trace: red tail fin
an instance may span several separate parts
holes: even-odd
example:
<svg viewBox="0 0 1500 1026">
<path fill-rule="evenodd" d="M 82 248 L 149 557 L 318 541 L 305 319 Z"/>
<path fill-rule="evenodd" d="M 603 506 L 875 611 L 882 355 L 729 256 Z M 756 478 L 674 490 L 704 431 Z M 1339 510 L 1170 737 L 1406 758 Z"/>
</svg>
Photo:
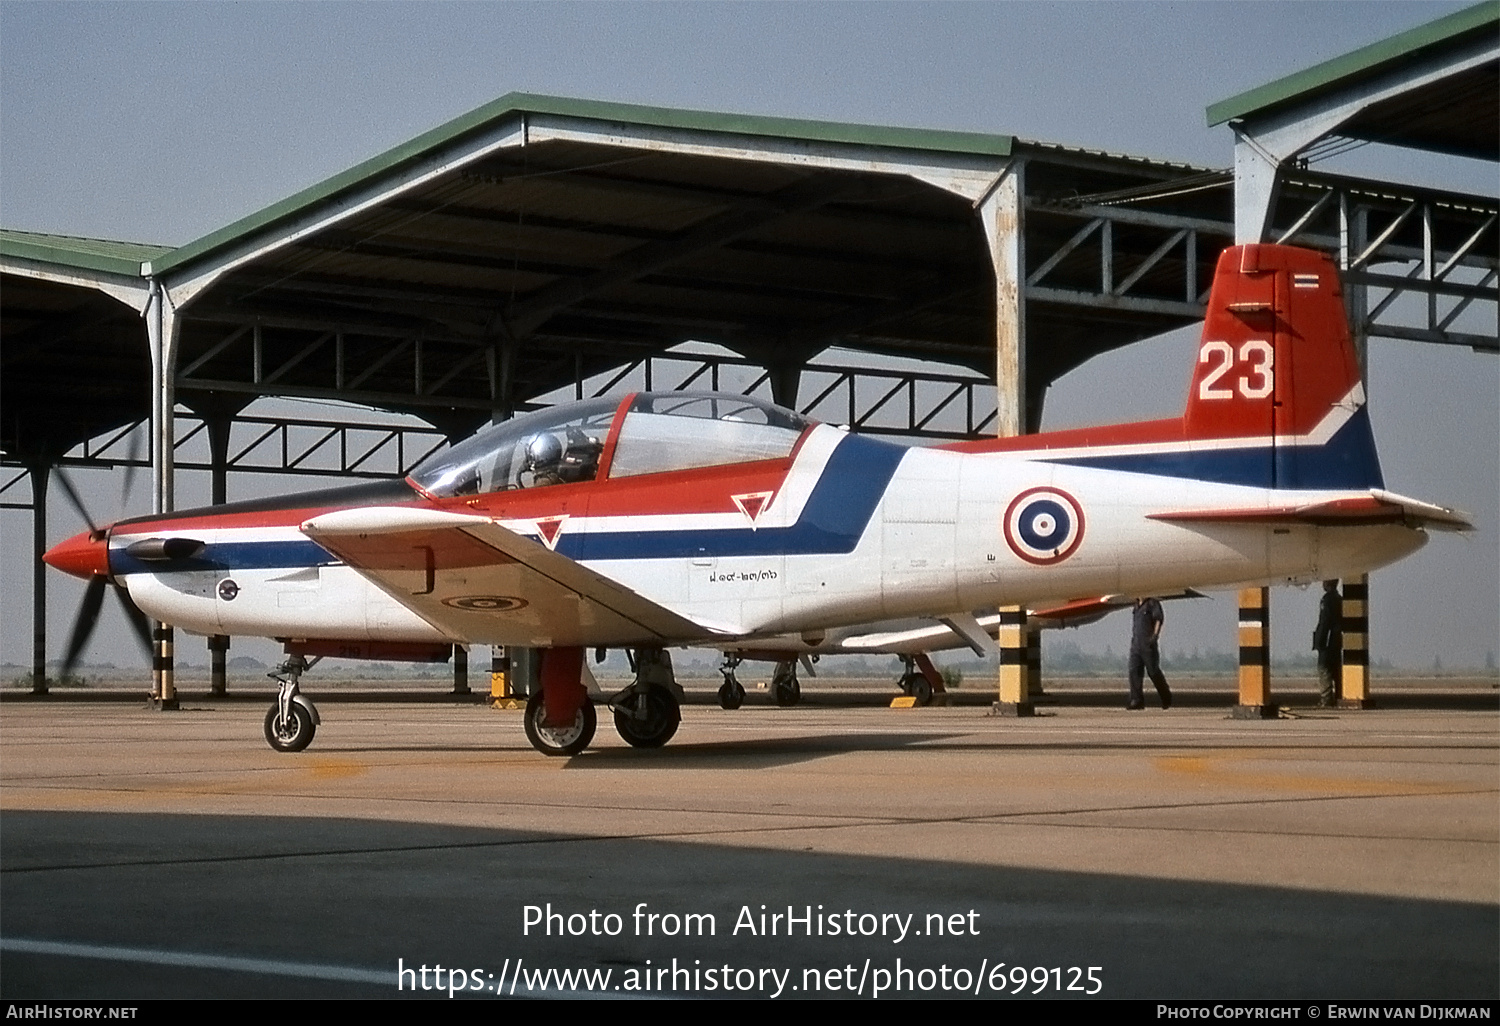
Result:
<svg viewBox="0 0 1500 1026">
<path fill-rule="evenodd" d="M 1243 245 L 1224 250 L 1219 259 L 1186 412 L 1186 427 L 1190 438 L 1305 436 L 1314 430 L 1336 404 L 1350 400 L 1361 376 L 1350 341 L 1338 272 L 1328 257 L 1313 251 L 1273 245 Z"/>
<path fill-rule="evenodd" d="M 1265 483 L 1273 488 L 1380 487 L 1382 481 L 1366 416 L 1359 366 L 1351 344 L 1338 271 L 1328 256 L 1313 251 L 1277 245 L 1246 245 L 1229 248 L 1220 255 L 1183 424 L 1189 439 L 1265 439 Z"/>
</svg>

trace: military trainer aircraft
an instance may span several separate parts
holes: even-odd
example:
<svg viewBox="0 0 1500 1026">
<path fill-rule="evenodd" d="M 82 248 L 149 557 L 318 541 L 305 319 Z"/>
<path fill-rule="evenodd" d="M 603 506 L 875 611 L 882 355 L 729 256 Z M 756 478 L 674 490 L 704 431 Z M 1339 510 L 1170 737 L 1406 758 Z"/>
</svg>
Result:
<svg viewBox="0 0 1500 1026">
<path fill-rule="evenodd" d="M 907 617 L 937 617 L 965 636 L 983 632 L 967 610 L 1348 576 L 1389 564 L 1425 544 L 1425 528 L 1468 530 L 1466 515 L 1385 491 L 1335 267 L 1324 255 L 1288 247 L 1249 244 L 1226 250 L 1219 260 L 1185 413 L 1177 419 L 913 448 L 864 437 L 743 395 L 645 392 L 554 407 L 491 426 L 421 464 L 406 480 L 131 519 L 66 540 L 46 554 L 49 564 L 82 577 L 121 583 L 146 614 L 193 633 L 277 637 L 289 653 L 279 697 L 266 716 L 266 739 L 280 751 L 305 749 L 319 720 L 297 683 L 309 655 L 408 655 L 469 642 L 540 649 L 540 685 L 524 716 L 527 738 L 543 754 L 569 755 L 584 751 L 596 731 L 596 699 L 612 710 L 621 737 L 636 747 L 661 746 L 678 729 L 680 693 L 663 650 L 676 645 L 728 649 L 780 634 L 813 638 L 831 629 Z M 629 649 L 637 678 L 617 695 L 600 695 L 585 665 L 586 648 Z"/>
</svg>

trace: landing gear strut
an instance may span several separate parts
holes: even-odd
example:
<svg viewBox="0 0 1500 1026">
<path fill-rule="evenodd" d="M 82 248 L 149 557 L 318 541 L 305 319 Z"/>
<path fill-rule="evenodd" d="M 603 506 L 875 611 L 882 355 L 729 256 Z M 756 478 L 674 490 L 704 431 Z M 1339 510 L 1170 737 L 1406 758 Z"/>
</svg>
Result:
<svg viewBox="0 0 1500 1026">
<path fill-rule="evenodd" d="M 737 681 L 736 670 L 742 659 L 739 655 L 726 653 L 719 669 L 724 681 L 718 692 L 719 702 L 723 709 L 732 710 L 740 708 L 746 696 L 745 688 Z"/>
<path fill-rule="evenodd" d="M 933 688 L 924 673 L 917 667 L 915 657 L 908 655 L 902 657 L 904 671 L 899 683 L 903 694 L 914 697 L 916 706 L 926 706 L 931 702 L 933 695 Z"/>
<path fill-rule="evenodd" d="M 656 748 L 666 744 L 675 734 L 680 724 L 680 687 L 676 684 L 669 655 L 662 649 L 640 649 L 630 654 L 632 664 L 636 671 L 636 678 L 631 685 L 611 699 L 616 730 L 627 743 L 636 748 Z"/>
<path fill-rule="evenodd" d="M 284 663 L 267 675 L 279 682 L 278 697 L 266 714 L 263 733 L 269 745 L 277 751 L 287 753 L 303 751 L 311 744 L 320 720 L 317 711 L 310 701 L 299 692 L 300 675 L 317 662 L 317 658 L 309 662 L 303 655 L 294 653 L 288 656 Z"/>
<path fill-rule="evenodd" d="M 784 660 L 777 663 L 772 682 L 773 697 L 778 706 L 787 707 L 797 704 L 801 696 L 800 683 L 797 676 L 797 664 L 795 660 Z"/>
</svg>

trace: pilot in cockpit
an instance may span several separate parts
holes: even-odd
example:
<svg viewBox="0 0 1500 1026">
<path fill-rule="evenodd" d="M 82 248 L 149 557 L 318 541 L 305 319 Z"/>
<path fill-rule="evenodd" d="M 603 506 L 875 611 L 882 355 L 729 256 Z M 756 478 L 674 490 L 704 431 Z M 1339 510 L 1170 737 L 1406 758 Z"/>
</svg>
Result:
<svg viewBox="0 0 1500 1026">
<path fill-rule="evenodd" d="M 575 427 L 569 427 L 567 446 L 552 432 L 541 432 L 527 442 L 522 487 L 540 487 L 558 484 L 591 481 L 596 476 L 602 444 Z"/>
</svg>

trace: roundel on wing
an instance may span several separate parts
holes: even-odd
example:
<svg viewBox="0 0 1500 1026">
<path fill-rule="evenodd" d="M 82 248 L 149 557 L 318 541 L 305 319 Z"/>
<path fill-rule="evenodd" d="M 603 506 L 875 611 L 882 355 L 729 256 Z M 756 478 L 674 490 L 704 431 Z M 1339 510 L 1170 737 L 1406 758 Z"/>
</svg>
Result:
<svg viewBox="0 0 1500 1026">
<path fill-rule="evenodd" d="M 459 596 L 442 599 L 442 604 L 464 610 L 482 612 L 508 612 L 522 608 L 528 604 L 526 600 L 518 597 L 486 595 L 477 596 Z"/>
<path fill-rule="evenodd" d="M 1005 512 L 1002 527 L 1008 546 L 1022 559 L 1037 565 L 1056 564 L 1068 558 L 1078 547 L 1084 535 L 1085 519 L 1081 507 L 1073 497 L 1062 490 L 1048 487 L 1027 489 L 1014 498 Z"/>
</svg>

